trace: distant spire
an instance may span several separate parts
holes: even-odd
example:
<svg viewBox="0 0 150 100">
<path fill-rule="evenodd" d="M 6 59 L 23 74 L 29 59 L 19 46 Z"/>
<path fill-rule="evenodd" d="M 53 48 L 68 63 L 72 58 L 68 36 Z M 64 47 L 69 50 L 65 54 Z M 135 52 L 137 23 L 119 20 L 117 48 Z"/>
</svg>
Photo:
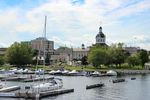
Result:
<svg viewBox="0 0 150 100">
<path fill-rule="evenodd" d="M 99 33 L 102 32 L 102 26 L 101 28 L 102 24 L 102 21 L 100 21 Z"/>
<path fill-rule="evenodd" d="M 103 32 L 102 31 L 102 27 L 100 25 L 99 29 L 99 33 Z"/>
</svg>

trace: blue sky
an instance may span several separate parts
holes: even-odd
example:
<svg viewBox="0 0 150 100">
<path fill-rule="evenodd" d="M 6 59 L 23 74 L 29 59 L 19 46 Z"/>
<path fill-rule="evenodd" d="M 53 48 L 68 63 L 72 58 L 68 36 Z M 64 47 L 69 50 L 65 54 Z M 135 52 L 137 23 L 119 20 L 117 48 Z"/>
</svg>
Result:
<svg viewBox="0 0 150 100">
<path fill-rule="evenodd" d="M 98 29 L 100 25 L 103 27 L 103 31 L 106 35 L 107 39 L 106 38 L 107 44 L 122 42 L 129 46 L 138 46 L 145 49 L 150 50 L 150 30 L 149 32 L 150 26 L 150 0 L 0 0 L 0 47 L 7 47 L 16 41 L 20 42 L 21 41 L 28 41 L 36 38 L 37 37 L 43 36 L 44 16 L 47 15 L 47 39 L 55 41 L 55 47 L 63 46 L 74 47 L 79 47 L 83 42 L 87 47 L 95 43 L 95 37 L 98 32 Z"/>
</svg>

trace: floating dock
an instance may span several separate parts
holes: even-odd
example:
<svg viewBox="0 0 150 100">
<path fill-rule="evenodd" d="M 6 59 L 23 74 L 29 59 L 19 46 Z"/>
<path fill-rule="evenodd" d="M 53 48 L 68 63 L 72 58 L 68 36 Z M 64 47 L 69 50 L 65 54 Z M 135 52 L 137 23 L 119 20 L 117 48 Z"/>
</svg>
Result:
<svg viewBox="0 0 150 100">
<path fill-rule="evenodd" d="M 132 78 L 131 79 L 131 80 L 135 80 L 137 78 L 134 77 Z"/>
<path fill-rule="evenodd" d="M 115 79 L 117 80 L 112 80 L 113 83 L 125 82 L 125 79 Z"/>
<path fill-rule="evenodd" d="M 0 89 L 0 92 L 9 92 L 13 91 L 18 90 L 22 87 L 18 86 L 10 86 L 12 87 L 8 87 Z"/>
<path fill-rule="evenodd" d="M 21 91 L 13 93 L 8 92 L 10 93 L 5 92 L 1 93 L 0 92 L 0 97 L 15 98 L 26 98 L 37 99 L 49 96 L 53 96 L 62 94 L 74 92 L 74 89 L 60 89 L 62 90 L 49 91 L 37 93 L 30 91 L 22 91 L 21 93 Z"/>
<path fill-rule="evenodd" d="M 35 78 L 22 80 L 22 82 L 28 82 L 39 81 L 52 79 L 55 77 L 49 77 L 47 78 Z"/>
<path fill-rule="evenodd" d="M 86 86 L 86 89 L 90 89 L 98 87 L 103 87 L 105 85 L 102 83 L 99 84 L 89 85 Z"/>
<path fill-rule="evenodd" d="M 1 81 L 20 81 L 28 78 L 25 78 L 21 77 L 23 78 L 19 77 L 11 77 L 7 78 L 1 79 Z"/>
</svg>

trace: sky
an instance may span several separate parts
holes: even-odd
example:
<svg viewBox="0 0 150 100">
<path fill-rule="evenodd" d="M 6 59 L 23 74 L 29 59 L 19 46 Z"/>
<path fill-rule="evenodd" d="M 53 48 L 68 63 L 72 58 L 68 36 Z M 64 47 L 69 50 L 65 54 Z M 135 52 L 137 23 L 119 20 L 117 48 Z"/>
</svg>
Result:
<svg viewBox="0 0 150 100">
<path fill-rule="evenodd" d="M 8 47 L 15 42 L 25 41 L 29 41 L 35 39 L 35 38 L 45 36 L 43 31 L 44 27 L 44 16 L 47 16 L 47 39 L 54 41 L 55 48 L 61 46 L 76 47 L 80 47 L 83 42 L 85 46 L 89 46 L 95 43 L 95 37 L 98 33 L 100 25 L 103 29 L 103 32 L 106 36 L 106 43 L 109 45 L 120 42 L 124 43 L 127 46 L 134 46 L 149 50 L 150 50 L 150 0 L 0 0 L 0 47 Z"/>
</svg>

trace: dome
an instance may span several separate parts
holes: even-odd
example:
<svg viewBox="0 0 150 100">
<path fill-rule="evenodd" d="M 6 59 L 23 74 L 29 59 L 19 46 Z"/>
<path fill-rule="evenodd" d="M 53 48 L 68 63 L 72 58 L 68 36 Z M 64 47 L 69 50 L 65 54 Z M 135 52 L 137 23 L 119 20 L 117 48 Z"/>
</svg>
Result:
<svg viewBox="0 0 150 100">
<path fill-rule="evenodd" d="M 98 34 L 95 36 L 98 37 L 104 38 L 105 36 L 102 32 Z"/>
<path fill-rule="evenodd" d="M 104 38 L 105 36 L 103 32 L 102 31 L 102 27 L 100 25 L 99 29 L 99 33 L 95 36 L 98 37 Z"/>
</svg>

